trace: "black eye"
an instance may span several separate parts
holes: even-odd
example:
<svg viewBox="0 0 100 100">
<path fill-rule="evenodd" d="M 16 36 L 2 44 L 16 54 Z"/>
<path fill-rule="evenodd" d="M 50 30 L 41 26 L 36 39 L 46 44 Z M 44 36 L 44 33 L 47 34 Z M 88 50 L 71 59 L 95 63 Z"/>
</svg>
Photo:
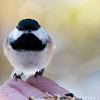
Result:
<svg viewBox="0 0 100 100">
<path fill-rule="evenodd" d="M 17 28 L 21 31 L 22 30 L 23 31 L 25 29 L 23 25 L 19 25 Z"/>
</svg>

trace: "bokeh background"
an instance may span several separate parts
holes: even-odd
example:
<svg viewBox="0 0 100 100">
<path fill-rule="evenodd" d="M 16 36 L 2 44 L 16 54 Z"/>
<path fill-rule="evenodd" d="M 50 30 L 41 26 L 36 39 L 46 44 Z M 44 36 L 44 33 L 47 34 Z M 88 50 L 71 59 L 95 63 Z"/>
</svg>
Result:
<svg viewBox="0 0 100 100">
<path fill-rule="evenodd" d="M 83 100 L 100 100 L 100 69 L 100 0 L 0 0 L 0 82 L 1 86 L 7 79 L 9 79 L 12 68 L 8 61 L 3 52 L 3 42 L 4 40 L 10 32 L 14 29 L 18 22 L 22 19 L 28 18 L 32 18 L 38 21 L 45 29 L 51 36 L 55 42 L 56 46 L 56 49 L 52 60 L 49 66 L 46 70 L 45 76 L 46 76 L 56 81 L 58 84 L 67 89 L 76 95 L 85 99 Z"/>
</svg>

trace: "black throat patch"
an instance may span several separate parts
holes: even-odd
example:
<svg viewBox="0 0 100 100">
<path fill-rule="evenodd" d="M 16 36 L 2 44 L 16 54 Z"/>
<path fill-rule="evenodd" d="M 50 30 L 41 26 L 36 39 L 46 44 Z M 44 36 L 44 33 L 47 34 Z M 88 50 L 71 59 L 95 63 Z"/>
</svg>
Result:
<svg viewBox="0 0 100 100">
<path fill-rule="evenodd" d="M 26 34 L 22 34 L 21 38 L 20 36 L 16 41 L 10 43 L 13 49 L 18 50 L 25 50 L 28 51 L 26 50 L 33 51 L 39 51 L 43 50 L 46 46 L 46 44 L 42 44 L 42 41 L 37 38 L 34 34 L 30 33 Z"/>
</svg>

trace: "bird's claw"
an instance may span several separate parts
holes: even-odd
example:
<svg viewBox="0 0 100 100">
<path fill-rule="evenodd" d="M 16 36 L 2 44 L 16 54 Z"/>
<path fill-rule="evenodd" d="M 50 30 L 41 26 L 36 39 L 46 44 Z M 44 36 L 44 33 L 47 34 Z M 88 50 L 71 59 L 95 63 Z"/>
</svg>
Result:
<svg viewBox="0 0 100 100">
<path fill-rule="evenodd" d="M 14 77 L 17 81 L 17 79 L 21 79 L 21 77 L 23 74 L 22 72 L 19 76 L 19 73 L 17 76 L 16 72 L 13 76 L 13 79 Z"/>
<path fill-rule="evenodd" d="M 41 71 L 37 71 L 34 76 L 35 76 L 35 78 L 39 76 L 42 76 L 45 70 L 44 67 Z"/>
</svg>

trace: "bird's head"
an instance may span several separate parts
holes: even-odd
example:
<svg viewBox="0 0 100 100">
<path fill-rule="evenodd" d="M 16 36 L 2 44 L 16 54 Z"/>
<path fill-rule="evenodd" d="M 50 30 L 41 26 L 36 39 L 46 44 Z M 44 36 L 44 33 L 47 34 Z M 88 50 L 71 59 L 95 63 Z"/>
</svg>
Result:
<svg viewBox="0 0 100 100">
<path fill-rule="evenodd" d="M 50 38 L 46 31 L 42 28 L 36 20 L 30 19 L 24 19 L 22 20 L 21 20 L 13 31 L 9 34 L 8 39 L 9 42 L 13 49 L 18 50 L 30 50 L 39 51 L 44 49 L 49 41 Z"/>
</svg>

